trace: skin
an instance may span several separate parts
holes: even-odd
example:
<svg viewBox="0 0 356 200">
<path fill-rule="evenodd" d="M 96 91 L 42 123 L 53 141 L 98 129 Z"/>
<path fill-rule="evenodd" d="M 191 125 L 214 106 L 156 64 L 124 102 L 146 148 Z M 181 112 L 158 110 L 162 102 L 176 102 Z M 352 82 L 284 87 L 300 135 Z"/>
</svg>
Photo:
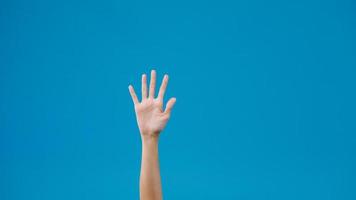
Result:
<svg viewBox="0 0 356 200">
<path fill-rule="evenodd" d="M 149 88 L 147 86 L 147 75 L 142 73 L 142 80 L 141 87 L 142 97 L 140 103 L 132 85 L 129 85 L 129 91 L 133 101 L 138 125 L 141 137 L 142 145 L 142 154 L 140 178 L 140 200 L 162 200 L 162 192 L 161 179 L 160 175 L 158 150 L 159 136 L 165 127 L 170 117 L 172 109 L 176 101 L 174 97 L 170 98 L 163 111 L 163 101 L 169 78 L 167 74 L 164 75 L 157 97 L 155 97 L 156 77 L 156 71 L 151 69 L 151 78 Z"/>
</svg>

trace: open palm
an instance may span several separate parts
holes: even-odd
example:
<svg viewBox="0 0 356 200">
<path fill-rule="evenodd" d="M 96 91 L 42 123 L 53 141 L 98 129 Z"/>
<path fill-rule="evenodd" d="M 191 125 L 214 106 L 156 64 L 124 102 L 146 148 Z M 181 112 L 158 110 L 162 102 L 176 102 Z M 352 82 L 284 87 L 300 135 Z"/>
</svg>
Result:
<svg viewBox="0 0 356 200">
<path fill-rule="evenodd" d="M 155 98 L 156 74 L 156 70 L 151 70 L 151 77 L 148 96 L 147 95 L 147 78 L 146 74 L 142 74 L 142 87 L 141 85 L 142 93 L 142 98 L 140 103 L 138 99 L 134 89 L 132 85 L 129 85 L 129 91 L 131 95 L 134 104 L 136 116 L 137 121 L 140 132 L 142 136 L 158 136 L 160 132 L 164 129 L 170 117 L 171 111 L 177 99 L 173 97 L 167 102 L 165 110 L 163 110 L 163 103 L 164 95 L 168 82 L 168 74 L 165 75 L 161 84 L 157 98 Z"/>
</svg>

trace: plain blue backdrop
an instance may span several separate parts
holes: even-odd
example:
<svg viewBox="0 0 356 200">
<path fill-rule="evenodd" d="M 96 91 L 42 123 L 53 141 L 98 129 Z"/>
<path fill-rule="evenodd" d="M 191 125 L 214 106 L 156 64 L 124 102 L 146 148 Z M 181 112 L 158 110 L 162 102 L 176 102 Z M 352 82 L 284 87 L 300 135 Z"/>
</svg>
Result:
<svg viewBox="0 0 356 200">
<path fill-rule="evenodd" d="M 299 199 L 356 199 L 356 105 L 356 11 L 356 3 L 351 0 L 235 1 L 83 1 L 34 1 L 2 0 L 0 4 L 0 199 L 5 200 L 138 199 L 138 187 L 141 151 L 141 144 L 131 99 L 127 87 L 131 83 L 139 92 L 140 76 L 152 69 L 157 70 L 160 81 L 164 73 L 169 73 L 170 79 L 166 99 L 175 95 L 177 101 L 171 119 L 160 140 L 161 172 L 165 199 L 173 200 L 192 199 L 272 199 L 276 200 Z"/>
</svg>

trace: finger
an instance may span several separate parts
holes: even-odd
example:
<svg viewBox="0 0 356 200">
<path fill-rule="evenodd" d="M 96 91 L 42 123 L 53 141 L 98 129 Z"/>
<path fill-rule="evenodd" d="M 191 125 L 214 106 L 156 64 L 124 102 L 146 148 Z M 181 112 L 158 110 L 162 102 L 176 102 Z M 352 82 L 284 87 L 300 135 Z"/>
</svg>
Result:
<svg viewBox="0 0 356 200">
<path fill-rule="evenodd" d="M 160 99 L 163 101 L 164 96 L 168 82 L 168 78 L 169 78 L 167 74 L 165 74 L 160 87 L 158 97 Z"/>
<path fill-rule="evenodd" d="M 166 107 L 164 112 L 168 114 L 170 113 L 176 101 L 176 98 L 172 97 L 174 98 L 172 98 L 167 102 Z"/>
<path fill-rule="evenodd" d="M 142 77 L 142 100 L 146 99 L 147 97 L 147 78 L 146 74 L 143 74 Z"/>
<path fill-rule="evenodd" d="M 135 104 L 139 103 L 138 100 L 137 96 L 132 85 L 129 85 L 129 88 L 128 86 L 130 94 L 134 103 Z"/>
<path fill-rule="evenodd" d="M 155 93 L 156 77 L 156 72 L 155 70 L 151 70 L 151 76 L 150 85 L 149 94 L 149 98 L 154 98 Z"/>
</svg>

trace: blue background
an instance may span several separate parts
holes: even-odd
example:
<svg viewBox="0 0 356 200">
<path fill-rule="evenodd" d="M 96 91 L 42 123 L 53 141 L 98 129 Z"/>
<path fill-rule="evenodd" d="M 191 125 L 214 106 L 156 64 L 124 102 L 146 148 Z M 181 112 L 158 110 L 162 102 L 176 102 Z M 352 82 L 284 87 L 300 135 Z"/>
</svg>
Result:
<svg viewBox="0 0 356 200">
<path fill-rule="evenodd" d="M 160 146 L 161 172 L 165 199 L 175 200 L 186 199 L 356 199 L 356 120 L 355 93 L 356 79 L 356 4 L 352 1 L 299 0 L 289 1 L 153 1 L 1 1 L 0 8 L 0 200 L 35 199 L 138 199 L 138 186 L 141 150 L 141 144 L 132 104 L 127 87 L 131 83 L 139 91 L 140 75 L 156 68 L 160 81 L 164 73 L 171 75 L 166 98 L 178 97 L 171 119 L 162 135 Z"/>
</svg>

